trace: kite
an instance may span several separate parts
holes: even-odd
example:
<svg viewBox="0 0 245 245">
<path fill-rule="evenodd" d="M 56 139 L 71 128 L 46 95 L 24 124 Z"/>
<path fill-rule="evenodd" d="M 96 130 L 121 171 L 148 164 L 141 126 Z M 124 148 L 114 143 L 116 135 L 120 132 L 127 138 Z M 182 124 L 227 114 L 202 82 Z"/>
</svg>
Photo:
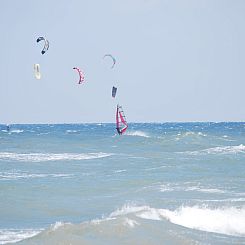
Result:
<svg viewBox="0 0 245 245">
<path fill-rule="evenodd" d="M 34 74 L 37 80 L 38 78 L 38 81 L 41 77 L 40 69 L 40 65 L 38 64 L 34 64 Z"/>
<path fill-rule="evenodd" d="M 37 41 L 37 43 L 41 41 L 44 41 L 44 46 L 41 52 L 43 55 L 49 48 L 49 41 L 43 37 L 39 37 L 36 41 Z"/>
<path fill-rule="evenodd" d="M 116 63 L 116 59 L 110 54 L 105 54 L 103 58 L 108 57 L 110 57 L 111 58 L 113 63 L 111 67 L 112 69 Z"/>
<path fill-rule="evenodd" d="M 79 79 L 78 84 L 82 84 L 80 83 L 84 82 L 84 78 L 85 80 L 84 75 L 84 74 L 79 68 L 75 67 L 73 67 L 74 70 L 78 70 L 77 71 L 79 75 Z"/>
<path fill-rule="evenodd" d="M 112 97 L 115 98 L 117 90 L 117 88 L 113 86 L 112 89 Z"/>
</svg>

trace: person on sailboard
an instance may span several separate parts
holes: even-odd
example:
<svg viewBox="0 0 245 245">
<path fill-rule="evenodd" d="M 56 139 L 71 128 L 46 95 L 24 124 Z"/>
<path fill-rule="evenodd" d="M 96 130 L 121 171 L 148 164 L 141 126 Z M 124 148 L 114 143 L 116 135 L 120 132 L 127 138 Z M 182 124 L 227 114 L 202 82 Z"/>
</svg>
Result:
<svg viewBox="0 0 245 245">
<path fill-rule="evenodd" d="M 116 129 L 119 135 L 123 134 L 122 133 L 119 128 L 120 127 L 116 127 Z"/>
<path fill-rule="evenodd" d="M 120 135 L 124 134 L 128 127 L 126 120 L 126 118 L 123 111 L 121 106 L 117 105 L 116 116 L 116 129 L 119 135 Z"/>
</svg>

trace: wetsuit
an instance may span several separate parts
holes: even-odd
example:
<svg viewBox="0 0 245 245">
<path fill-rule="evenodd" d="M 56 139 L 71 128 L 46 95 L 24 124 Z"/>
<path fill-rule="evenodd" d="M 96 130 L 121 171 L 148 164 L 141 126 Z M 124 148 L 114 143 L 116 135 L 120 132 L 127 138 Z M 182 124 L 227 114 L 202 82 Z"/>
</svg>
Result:
<svg viewBox="0 0 245 245">
<path fill-rule="evenodd" d="M 123 134 L 122 133 L 118 127 L 116 128 L 119 135 Z"/>
</svg>

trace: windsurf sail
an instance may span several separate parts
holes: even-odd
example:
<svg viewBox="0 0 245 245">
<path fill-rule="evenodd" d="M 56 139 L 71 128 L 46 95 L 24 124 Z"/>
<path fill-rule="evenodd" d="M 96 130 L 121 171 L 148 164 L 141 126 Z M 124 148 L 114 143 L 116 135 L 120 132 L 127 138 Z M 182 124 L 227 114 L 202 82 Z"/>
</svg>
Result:
<svg viewBox="0 0 245 245">
<path fill-rule="evenodd" d="M 40 69 L 40 65 L 38 64 L 34 64 L 34 74 L 36 78 L 36 79 L 40 79 L 41 77 Z"/>
<path fill-rule="evenodd" d="M 112 89 L 112 97 L 115 98 L 117 90 L 117 88 L 113 86 Z"/>
<path fill-rule="evenodd" d="M 116 128 L 119 135 L 123 134 L 127 130 L 128 126 L 125 115 L 124 116 L 124 112 L 121 106 L 117 105 L 116 118 Z"/>
</svg>

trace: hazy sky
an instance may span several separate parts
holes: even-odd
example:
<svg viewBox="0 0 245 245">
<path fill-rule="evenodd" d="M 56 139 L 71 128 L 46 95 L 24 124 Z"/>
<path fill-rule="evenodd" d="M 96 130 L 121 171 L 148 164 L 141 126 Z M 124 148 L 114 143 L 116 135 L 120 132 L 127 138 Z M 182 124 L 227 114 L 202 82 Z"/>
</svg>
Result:
<svg viewBox="0 0 245 245">
<path fill-rule="evenodd" d="M 245 1 L 241 0 L 95 0 L 43 0 L 39 1 L 29 0 L 1 0 L 0 17 L 1 43 L 0 66 L 0 123 L 49 123 L 114 122 L 117 102 L 123 106 L 128 121 L 133 122 L 200 121 L 245 121 Z M 47 54 L 41 55 L 42 43 L 35 43 L 38 36 L 45 36 L 51 42 Z M 83 85 L 77 85 L 78 75 L 72 68 L 76 65 L 85 71 L 86 81 Z M 118 60 L 114 69 L 110 69 L 110 59 L 101 59 L 106 52 L 111 54 Z M 41 80 L 35 80 L 33 69 L 34 62 L 40 64 L 42 76 Z M 113 85 L 119 87 L 116 99 L 111 99 L 111 89 Z"/>
</svg>

